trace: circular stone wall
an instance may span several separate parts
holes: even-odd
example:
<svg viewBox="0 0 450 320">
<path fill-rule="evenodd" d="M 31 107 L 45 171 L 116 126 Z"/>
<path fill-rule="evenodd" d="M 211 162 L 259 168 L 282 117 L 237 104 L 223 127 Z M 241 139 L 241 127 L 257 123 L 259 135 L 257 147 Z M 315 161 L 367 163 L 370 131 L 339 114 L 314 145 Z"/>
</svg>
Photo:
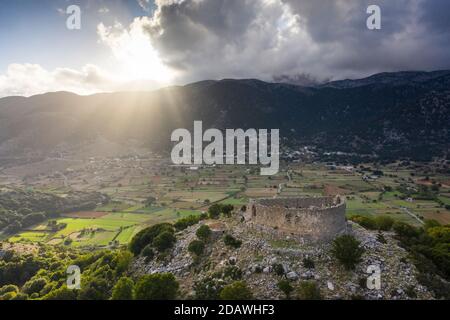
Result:
<svg viewBox="0 0 450 320">
<path fill-rule="evenodd" d="M 251 200 L 245 214 L 245 220 L 252 226 L 266 232 L 269 232 L 275 236 L 289 237 L 304 241 L 328 241 L 345 232 L 347 223 L 345 216 L 346 204 L 340 197 L 312 197 L 310 198 L 279 198 Z"/>
</svg>

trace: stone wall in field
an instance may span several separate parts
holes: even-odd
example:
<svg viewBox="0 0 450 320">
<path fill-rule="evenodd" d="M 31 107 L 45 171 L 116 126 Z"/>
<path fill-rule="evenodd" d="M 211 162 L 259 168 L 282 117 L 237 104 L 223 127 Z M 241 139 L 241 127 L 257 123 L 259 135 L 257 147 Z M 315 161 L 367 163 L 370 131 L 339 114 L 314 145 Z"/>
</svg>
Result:
<svg viewBox="0 0 450 320">
<path fill-rule="evenodd" d="M 345 232 L 347 224 L 345 216 L 346 204 L 340 197 L 311 197 L 309 198 L 279 198 L 250 200 L 247 210 L 244 216 L 248 224 L 264 232 L 268 232 L 275 237 L 288 237 L 307 242 L 331 241 L 337 235 Z"/>
</svg>

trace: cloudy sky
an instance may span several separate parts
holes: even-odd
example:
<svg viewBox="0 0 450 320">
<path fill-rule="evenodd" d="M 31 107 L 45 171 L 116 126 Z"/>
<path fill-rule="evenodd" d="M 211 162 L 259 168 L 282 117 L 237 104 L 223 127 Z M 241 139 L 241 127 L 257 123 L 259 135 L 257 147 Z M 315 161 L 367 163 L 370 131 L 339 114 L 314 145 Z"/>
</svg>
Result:
<svg viewBox="0 0 450 320">
<path fill-rule="evenodd" d="M 207 79 L 238 78 L 257 78 L 268 81 L 286 81 L 304 84 L 331 79 L 358 78 L 385 71 L 450 69 L 450 1 L 445 0 L 129 0 L 2 0 L 0 6 L 0 97 L 15 95 L 31 95 L 51 91 L 67 90 L 82 94 L 120 90 L 146 90 L 168 85 L 185 83 Z M 367 8 L 371 3 L 381 7 L 381 30 L 368 30 L 366 26 Z M 78 5 L 81 10 L 81 30 L 68 30 L 66 8 L 71 5 Z"/>
</svg>

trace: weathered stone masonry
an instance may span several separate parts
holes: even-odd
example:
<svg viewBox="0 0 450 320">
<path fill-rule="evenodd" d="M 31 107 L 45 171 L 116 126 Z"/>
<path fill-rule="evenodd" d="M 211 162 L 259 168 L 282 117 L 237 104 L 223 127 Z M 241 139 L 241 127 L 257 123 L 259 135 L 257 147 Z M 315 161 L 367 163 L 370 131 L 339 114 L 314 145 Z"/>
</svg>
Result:
<svg viewBox="0 0 450 320">
<path fill-rule="evenodd" d="M 346 204 L 340 197 L 311 197 L 309 198 L 280 198 L 251 200 L 244 216 L 248 224 L 255 228 L 264 232 L 269 232 L 276 237 L 288 237 L 309 242 L 328 241 L 333 239 L 339 234 L 345 233 L 347 224 L 345 216 Z"/>
</svg>

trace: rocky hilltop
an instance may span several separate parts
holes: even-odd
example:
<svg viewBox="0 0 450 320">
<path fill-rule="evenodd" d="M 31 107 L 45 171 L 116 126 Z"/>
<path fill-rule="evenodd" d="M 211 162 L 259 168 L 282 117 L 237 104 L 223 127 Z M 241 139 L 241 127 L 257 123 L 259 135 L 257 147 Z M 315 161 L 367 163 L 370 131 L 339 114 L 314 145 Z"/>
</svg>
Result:
<svg viewBox="0 0 450 320">
<path fill-rule="evenodd" d="M 423 286 L 416 280 L 417 271 L 415 267 L 408 259 L 408 253 L 398 245 L 392 234 L 388 232 L 383 233 L 384 239 L 381 243 L 376 232 L 366 230 L 355 223 L 349 222 L 349 232 L 361 242 L 361 246 L 365 249 L 362 259 L 354 271 L 347 271 L 335 261 L 330 252 L 331 243 L 313 244 L 302 244 L 288 237 L 281 239 L 275 239 L 269 234 L 250 229 L 240 218 L 224 218 L 219 221 L 203 221 L 182 231 L 177 234 L 177 242 L 171 252 L 162 258 L 138 258 L 131 269 L 135 275 L 171 272 L 177 277 L 180 283 L 183 298 L 212 298 L 204 294 L 237 280 L 245 280 L 256 299 L 283 299 L 284 295 L 277 286 L 280 280 L 287 279 L 293 287 L 306 280 L 314 282 L 320 288 L 321 296 L 326 299 L 432 299 L 433 295 Z M 209 224 L 213 233 L 212 240 L 207 243 L 204 254 L 197 258 L 188 251 L 189 244 L 196 238 L 196 232 L 202 224 Z M 381 274 L 381 289 L 368 289 L 367 284 L 367 268 L 372 265 L 380 266 Z M 225 245 L 222 237 L 227 233 L 242 243 L 238 248 Z"/>
</svg>

